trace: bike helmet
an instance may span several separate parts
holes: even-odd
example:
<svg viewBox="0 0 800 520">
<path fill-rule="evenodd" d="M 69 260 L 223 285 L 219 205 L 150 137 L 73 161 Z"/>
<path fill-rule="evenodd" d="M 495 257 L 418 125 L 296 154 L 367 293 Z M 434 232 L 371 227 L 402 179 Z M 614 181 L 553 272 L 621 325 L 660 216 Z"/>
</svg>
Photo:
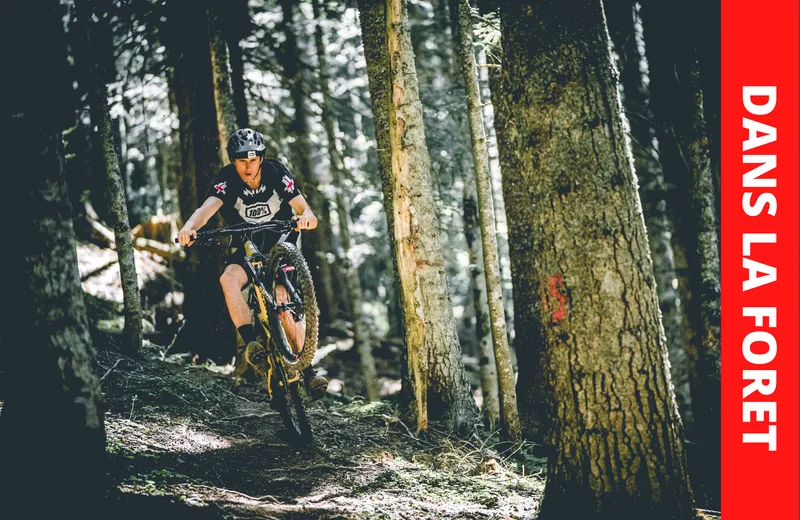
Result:
<svg viewBox="0 0 800 520">
<path fill-rule="evenodd" d="M 238 158 L 260 157 L 264 157 L 266 147 L 264 138 L 260 133 L 249 128 L 243 128 L 235 131 L 228 140 L 227 149 L 228 157 L 231 162 Z"/>
</svg>

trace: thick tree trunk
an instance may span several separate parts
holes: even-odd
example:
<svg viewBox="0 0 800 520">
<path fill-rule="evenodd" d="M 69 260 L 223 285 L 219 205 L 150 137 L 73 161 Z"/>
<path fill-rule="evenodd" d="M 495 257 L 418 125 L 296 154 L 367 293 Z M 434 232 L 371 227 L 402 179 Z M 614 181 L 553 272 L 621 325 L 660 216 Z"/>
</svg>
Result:
<svg viewBox="0 0 800 520">
<path fill-rule="evenodd" d="M 342 250 L 342 258 L 347 281 L 347 292 L 352 306 L 354 339 L 360 362 L 368 400 L 375 401 L 380 399 L 380 390 L 370 338 L 361 307 L 362 294 L 358 272 L 352 261 L 351 254 L 350 224 L 349 214 L 350 210 L 343 180 L 345 175 L 344 164 L 337 137 L 337 127 L 331 99 L 321 19 L 319 0 L 311 0 L 316 24 L 314 37 L 317 55 L 320 87 L 323 98 L 322 107 L 322 119 L 328 141 L 327 145 L 330 163 L 330 171 L 336 195 L 336 206 Z"/>
<path fill-rule="evenodd" d="M 227 142 L 230 136 L 237 128 L 237 121 L 232 82 L 232 77 L 229 59 L 228 46 L 223 33 L 223 24 L 220 11 L 212 0 L 207 10 L 211 63 L 214 85 L 214 93 L 219 139 L 219 148 L 220 164 L 226 164 L 229 160 L 226 150 Z"/>
<path fill-rule="evenodd" d="M 123 335 L 123 345 L 126 352 L 133 355 L 138 353 L 142 344 L 142 308 L 134 257 L 134 250 L 127 208 L 126 194 L 120 169 L 120 162 L 115 149 L 112 132 L 112 123 L 107 98 L 107 90 L 100 67 L 100 56 L 96 51 L 99 47 L 91 30 L 92 5 L 84 0 L 80 0 L 75 4 L 78 10 L 80 37 L 85 48 L 80 54 L 87 63 L 82 64 L 86 71 L 85 77 L 88 83 L 85 87 L 89 95 L 91 118 L 99 132 L 93 133 L 95 148 L 102 150 L 109 195 L 109 212 L 113 219 L 114 234 L 122 285 L 125 320 Z"/>
<path fill-rule="evenodd" d="M 483 255 L 490 320 L 500 393 L 501 425 L 507 438 L 517 440 L 521 437 L 515 387 L 515 375 L 511 364 L 510 350 L 506 333 L 505 320 L 495 232 L 494 209 L 488 158 L 476 64 L 474 56 L 470 7 L 468 0 L 451 0 L 451 9 L 457 13 L 459 43 L 458 56 L 464 78 L 466 89 L 472 148 L 478 200 L 478 211 L 482 239 Z"/>
<path fill-rule="evenodd" d="M 183 219 L 187 219 L 203 201 L 214 177 L 221 168 L 217 149 L 220 143 L 214 96 L 214 85 L 211 64 L 207 18 L 204 6 L 198 2 L 175 7 L 169 14 L 171 23 L 180 28 L 180 37 L 166 41 L 175 73 L 174 85 L 180 123 L 181 167 L 178 192 L 180 212 Z M 197 353 L 201 358 L 210 357 L 217 362 L 230 362 L 235 352 L 235 334 L 225 303 L 219 280 L 227 255 L 226 247 L 220 245 L 204 247 L 201 252 L 197 247 L 188 248 L 183 272 L 179 273 L 185 294 L 184 313 L 186 325 L 181 331 L 177 340 L 178 349 Z M 209 220 L 208 228 L 219 227 L 221 220 L 218 215 Z"/>
<path fill-rule="evenodd" d="M 631 0 L 613 0 L 605 4 L 610 34 L 618 56 L 623 103 L 629 125 L 631 145 L 645 220 L 656 278 L 656 283 L 670 360 L 670 372 L 681 416 L 688 437 L 693 426 L 687 354 L 685 349 L 683 324 L 678 293 L 674 254 L 671 242 L 673 227 L 667 211 L 666 193 L 661 166 L 658 160 L 656 140 L 648 105 L 649 92 L 641 70 L 642 55 L 638 46 L 643 44 L 641 32 L 636 30 L 635 23 L 638 19 L 638 10 Z"/>
<path fill-rule="evenodd" d="M 508 133 L 515 148 L 502 150 L 505 199 L 512 226 L 510 239 L 516 304 L 520 382 L 538 380 L 534 393 L 521 393 L 521 405 L 540 413 L 545 420 L 545 444 L 549 449 L 548 478 L 539 518 L 694 519 L 686 466 L 682 428 L 667 371 L 667 353 L 641 208 L 634 183 L 631 156 L 625 138 L 601 3 L 588 0 L 579 3 L 537 2 L 535 9 L 521 1 L 503 8 L 504 83 L 509 96 Z"/>
<path fill-rule="evenodd" d="M 395 227 L 393 213 L 388 210 L 394 199 L 395 188 L 392 182 L 392 168 L 389 123 L 390 75 L 386 41 L 385 18 L 385 7 L 380 0 L 368 0 L 364 2 L 359 1 L 358 5 L 364 52 L 369 82 L 369 88 L 377 146 L 376 151 L 383 195 L 387 228 L 391 233 Z M 393 277 L 392 292 L 396 297 L 390 299 L 388 307 L 391 334 L 396 329 L 397 334 L 404 334 L 402 327 L 402 305 L 398 301 L 401 291 L 397 265 L 396 243 L 390 235 L 389 240 Z M 405 362 L 400 369 L 406 370 Z M 404 373 L 404 381 L 408 375 Z"/>
<path fill-rule="evenodd" d="M 302 234 L 301 247 L 309 266 L 317 293 L 320 312 L 323 320 L 331 320 L 336 310 L 331 267 L 327 259 L 327 247 L 331 242 L 332 233 L 330 222 L 323 213 L 323 196 L 318 188 L 316 176 L 311 166 L 311 146 L 309 132 L 305 85 L 309 85 L 308 74 L 298 42 L 293 10 L 294 0 L 281 0 L 283 19 L 281 26 L 286 39 L 280 54 L 286 86 L 290 93 L 294 110 L 294 115 L 290 129 L 295 138 L 292 147 L 292 156 L 293 172 L 298 178 L 298 184 L 309 205 L 319 217 L 319 224 L 317 229 L 311 232 Z"/>
<path fill-rule="evenodd" d="M 398 277 L 403 311 L 409 375 L 415 400 L 418 432 L 427 428 L 429 419 L 444 419 L 450 427 L 458 429 L 470 426 L 477 412 L 463 366 L 438 238 L 431 191 L 430 162 L 425 141 L 422 117 L 406 14 L 406 3 L 402 0 L 392 0 L 383 5 L 375 0 L 361 0 L 359 4 L 364 45 L 377 128 L 380 111 L 387 111 L 388 140 L 378 127 L 378 147 L 391 150 L 390 165 L 383 162 L 384 169 L 385 200 Z"/>
<path fill-rule="evenodd" d="M 5 154 L 7 168 L 24 176 L 4 203 L 3 221 L 8 221 L 14 252 L 3 255 L 4 295 L 6 303 L 0 316 L 0 361 L 5 371 L 0 430 L 0 517 L 12 518 L 27 510 L 42 518 L 66 517 L 99 518 L 103 498 L 105 473 L 105 439 L 102 395 L 79 276 L 74 232 L 64 170 L 62 131 L 74 122 L 74 107 L 67 58 L 67 50 L 58 1 L 44 2 L 21 2 L 4 4 L 0 32 L 3 48 L 25 48 L 25 52 L 10 53 L 5 63 L 20 75 L 4 92 L 12 102 L 0 108 L 5 147 L 14 153 Z M 47 42 L 20 20 L 35 20 L 38 28 L 48 34 Z"/>
</svg>

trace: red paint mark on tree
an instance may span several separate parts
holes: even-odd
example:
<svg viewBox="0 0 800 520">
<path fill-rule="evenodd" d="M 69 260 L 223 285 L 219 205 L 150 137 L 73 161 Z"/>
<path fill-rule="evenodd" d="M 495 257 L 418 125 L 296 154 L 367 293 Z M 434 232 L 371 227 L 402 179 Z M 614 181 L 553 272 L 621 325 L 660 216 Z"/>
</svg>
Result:
<svg viewBox="0 0 800 520">
<path fill-rule="evenodd" d="M 553 275 L 550 280 L 550 292 L 560 303 L 560 308 L 552 314 L 555 321 L 563 320 L 566 316 L 566 310 L 565 305 L 566 299 L 561 291 L 564 289 L 563 284 L 563 279 L 561 275 Z"/>
</svg>

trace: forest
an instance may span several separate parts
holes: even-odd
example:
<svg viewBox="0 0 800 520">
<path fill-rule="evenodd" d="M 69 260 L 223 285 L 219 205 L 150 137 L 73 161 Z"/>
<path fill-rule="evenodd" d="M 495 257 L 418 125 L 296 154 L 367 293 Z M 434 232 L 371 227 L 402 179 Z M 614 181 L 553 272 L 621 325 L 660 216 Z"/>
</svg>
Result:
<svg viewBox="0 0 800 520">
<path fill-rule="evenodd" d="M 720 476 L 719 3 L 614 0 L 38 0 L 3 4 L 5 192 L 5 307 L 0 335 L 0 518 L 401 518 L 671 519 L 720 518 Z M 300 239 L 251 253 L 248 226 L 279 224 L 283 214 L 295 216 Z M 241 201 L 266 190 L 272 186 L 256 209 Z M 313 395 L 312 377 L 328 382 L 323 396 Z M 202 234 L 191 246 L 179 238 L 187 230 Z M 242 165 L 251 160 L 257 180 L 250 183 Z M 207 219 L 196 217 L 210 200 L 215 204 Z M 245 306 L 246 323 L 237 322 L 235 305 Z"/>
</svg>

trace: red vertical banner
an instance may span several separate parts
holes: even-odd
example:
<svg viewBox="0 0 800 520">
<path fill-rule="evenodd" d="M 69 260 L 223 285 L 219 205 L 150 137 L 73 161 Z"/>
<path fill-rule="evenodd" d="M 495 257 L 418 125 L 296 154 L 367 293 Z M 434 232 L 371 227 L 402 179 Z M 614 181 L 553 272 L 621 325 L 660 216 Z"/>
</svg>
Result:
<svg viewBox="0 0 800 520">
<path fill-rule="evenodd" d="M 765 2 L 722 1 L 721 83 L 722 203 L 721 233 L 722 281 L 722 510 L 725 520 L 749 520 L 761 518 L 800 519 L 800 431 L 800 368 L 798 322 L 800 318 L 798 274 L 800 270 L 800 211 L 798 144 L 800 41 L 798 37 L 800 18 L 797 0 Z"/>
</svg>

